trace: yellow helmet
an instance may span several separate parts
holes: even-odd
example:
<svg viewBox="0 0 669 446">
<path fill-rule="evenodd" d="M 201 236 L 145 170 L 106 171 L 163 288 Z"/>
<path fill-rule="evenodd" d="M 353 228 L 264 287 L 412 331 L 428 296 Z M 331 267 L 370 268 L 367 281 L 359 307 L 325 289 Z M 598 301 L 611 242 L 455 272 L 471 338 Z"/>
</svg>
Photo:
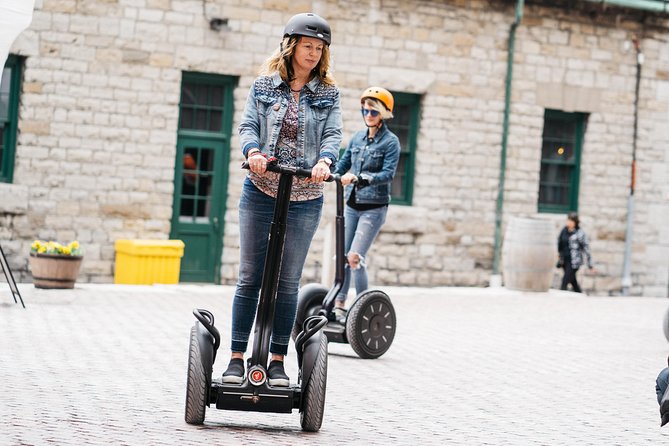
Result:
<svg viewBox="0 0 669 446">
<path fill-rule="evenodd" d="M 362 94 L 360 98 L 361 102 L 366 98 L 374 98 L 382 102 L 387 109 L 391 112 L 393 111 L 394 103 L 394 99 L 391 93 L 387 90 L 381 87 L 368 87 Z"/>
</svg>

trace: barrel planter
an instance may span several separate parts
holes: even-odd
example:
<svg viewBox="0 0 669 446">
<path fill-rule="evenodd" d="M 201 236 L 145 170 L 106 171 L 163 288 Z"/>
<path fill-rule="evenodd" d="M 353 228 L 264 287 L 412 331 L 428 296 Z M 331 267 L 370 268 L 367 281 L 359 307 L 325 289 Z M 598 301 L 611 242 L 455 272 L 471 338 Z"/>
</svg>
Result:
<svg viewBox="0 0 669 446">
<path fill-rule="evenodd" d="M 82 262 L 83 256 L 78 256 L 51 254 L 43 254 L 31 252 L 29 260 L 32 273 L 34 286 L 37 288 L 50 289 L 73 289 Z"/>
<path fill-rule="evenodd" d="M 503 249 L 503 276 L 504 284 L 507 288 L 524 291 L 545 292 L 549 290 L 553 278 L 556 255 L 556 239 L 552 222 L 546 220 L 527 218 L 512 218 L 509 222 L 505 234 Z"/>
</svg>

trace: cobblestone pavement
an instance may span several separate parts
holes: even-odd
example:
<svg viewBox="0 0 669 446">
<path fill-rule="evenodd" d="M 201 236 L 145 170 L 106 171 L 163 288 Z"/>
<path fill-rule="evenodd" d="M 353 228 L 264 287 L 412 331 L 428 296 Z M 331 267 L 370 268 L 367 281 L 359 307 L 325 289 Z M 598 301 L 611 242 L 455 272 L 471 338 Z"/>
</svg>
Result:
<svg viewBox="0 0 669 446">
<path fill-rule="evenodd" d="M 346 344 L 330 344 L 328 383 L 325 417 L 320 433 L 302 433 L 298 414 L 262 414 L 208 409 L 204 427 L 187 425 L 183 419 L 188 343 L 193 307 L 211 309 L 222 334 L 224 347 L 213 373 L 220 374 L 226 365 L 232 288 L 224 286 L 122 286 L 83 284 L 72 290 L 38 290 L 27 284 L 19 286 L 28 309 L 14 305 L 5 283 L 0 283 L 0 445 L 102 445 L 305 444 L 340 445 L 348 444 L 561 445 L 614 445 L 667 444 L 669 430 L 659 428 L 659 414 L 654 392 L 654 379 L 666 362 L 669 346 L 662 333 L 662 319 L 668 305 L 667 299 L 591 297 L 556 291 L 540 294 L 515 292 L 501 288 L 386 288 L 398 313 L 398 330 L 394 344 L 386 355 L 376 360 L 360 360 Z M 290 376 L 296 378 L 295 354 L 287 362 Z"/>
</svg>

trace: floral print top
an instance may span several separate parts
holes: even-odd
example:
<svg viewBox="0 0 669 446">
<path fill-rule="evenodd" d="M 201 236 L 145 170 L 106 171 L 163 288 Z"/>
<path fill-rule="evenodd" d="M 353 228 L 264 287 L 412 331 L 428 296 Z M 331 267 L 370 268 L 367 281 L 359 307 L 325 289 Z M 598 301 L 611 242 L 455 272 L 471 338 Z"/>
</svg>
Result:
<svg viewBox="0 0 669 446">
<path fill-rule="evenodd" d="M 297 139 L 300 126 L 298 111 L 299 104 L 292 94 L 283 120 L 275 151 L 273 155 L 277 158 L 279 165 L 296 166 L 298 143 Z M 290 201 L 303 201 L 315 199 L 322 196 L 324 187 L 323 183 L 308 183 L 307 179 L 295 176 L 293 182 Z M 251 172 L 250 179 L 257 188 L 266 194 L 276 198 L 279 181 L 279 174 L 272 172 L 265 172 L 262 176 Z"/>
</svg>

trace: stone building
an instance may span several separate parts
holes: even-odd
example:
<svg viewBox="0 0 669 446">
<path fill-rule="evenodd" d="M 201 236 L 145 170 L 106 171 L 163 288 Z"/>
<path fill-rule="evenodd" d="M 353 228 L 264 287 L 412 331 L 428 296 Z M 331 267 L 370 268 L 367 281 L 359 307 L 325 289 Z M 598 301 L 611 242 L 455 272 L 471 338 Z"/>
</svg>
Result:
<svg viewBox="0 0 669 446">
<path fill-rule="evenodd" d="M 310 10 L 327 18 L 333 29 L 333 67 L 342 95 L 345 143 L 360 126 L 358 95 L 366 86 L 377 84 L 394 91 L 399 105 L 391 127 L 401 136 L 403 151 L 388 220 L 370 254 L 372 283 L 399 285 L 486 285 L 494 271 L 503 229 L 512 216 L 527 216 L 551 220 L 557 237 L 567 211 L 578 211 L 590 239 L 598 273 L 582 279 L 588 292 L 600 294 L 621 293 L 633 157 L 636 161 L 635 204 L 631 220 L 631 294 L 667 296 L 669 281 L 669 19 L 663 1 L 527 1 L 514 26 L 519 1 L 471 0 L 38 0 L 31 26 L 14 43 L 4 72 L 0 103 L 3 138 L 0 191 L 0 241 L 18 278 L 29 281 L 27 256 L 32 239 L 79 240 L 86 253 L 80 280 L 95 282 L 113 281 L 115 239 L 182 238 L 187 242 L 181 280 L 234 284 L 238 258 L 237 204 L 243 173 L 236 129 L 249 87 L 262 61 L 276 48 L 288 17 Z M 318 280 L 329 266 L 328 231 L 333 214 L 333 190 L 328 193 L 324 217 L 305 271 L 305 280 Z M 510 55 L 513 79 L 507 115 L 505 89 Z M 509 120 L 504 160 L 501 152 L 506 115 Z M 636 95 L 637 61 L 643 61 Z M 503 195 L 497 196 L 504 161 Z"/>
</svg>

